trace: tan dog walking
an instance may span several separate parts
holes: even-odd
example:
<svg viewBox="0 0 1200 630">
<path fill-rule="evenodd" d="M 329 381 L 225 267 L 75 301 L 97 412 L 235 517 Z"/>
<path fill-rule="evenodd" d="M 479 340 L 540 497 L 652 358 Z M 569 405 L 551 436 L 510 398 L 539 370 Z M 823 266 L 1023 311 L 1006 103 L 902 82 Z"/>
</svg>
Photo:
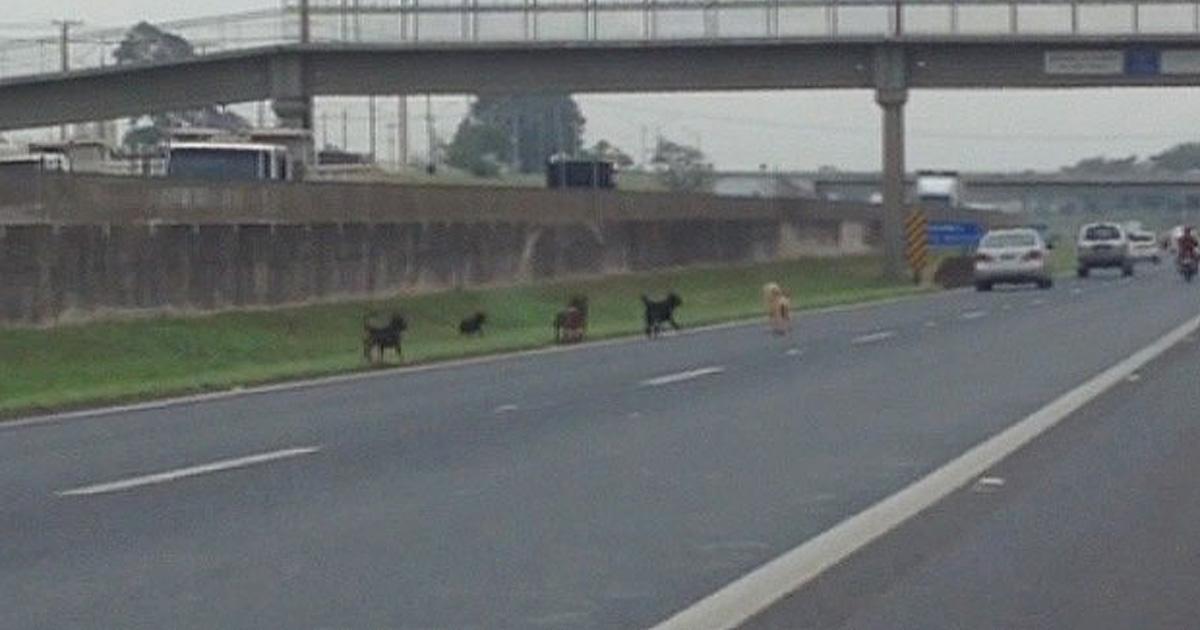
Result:
<svg viewBox="0 0 1200 630">
<path fill-rule="evenodd" d="M 769 282 L 763 288 L 764 299 L 772 332 L 777 335 L 785 335 L 791 332 L 791 303 L 787 294 L 776 282 Z"/>
</svg>

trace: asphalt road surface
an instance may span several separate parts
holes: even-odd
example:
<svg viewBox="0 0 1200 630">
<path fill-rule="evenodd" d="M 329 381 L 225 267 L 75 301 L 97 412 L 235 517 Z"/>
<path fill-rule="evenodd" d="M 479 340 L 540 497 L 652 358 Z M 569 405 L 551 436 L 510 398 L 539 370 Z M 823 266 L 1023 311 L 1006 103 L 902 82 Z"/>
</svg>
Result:
<svg viewBox="0 0 1200 630">
<path fill-rule="evenodd" d="M 1200 618 L 1200 391 L 1200 343 L 1191 338 L 1089 405 L 1042 438 L 988 472 L 986 476 L 855 555 L 813 583 L 745 625 L 746 630 L 819 628 L 870 629 L 1153 629 L 1195 628 Z"/>
<path fill-rule="evenodd" d="M 755 325 L 401 374 L 85 419 L 0 428 L 0 627 L 343 628 L 634 628 L 650 626 L 901 488 L 1153 341 L 1200 311 L 1200 288 L 1187 288 L 1170 272 L 1124 280 L 1110 276 L 1061 282 L 1054 291 L 959 292 L 848 311 L 801 316 L 791 338 L 777 339 Z M 884 608 L 831 613 L 831 619 L 887 626 Z M 970 570 L 965 558 L 948 569 Z"/>
</svg>

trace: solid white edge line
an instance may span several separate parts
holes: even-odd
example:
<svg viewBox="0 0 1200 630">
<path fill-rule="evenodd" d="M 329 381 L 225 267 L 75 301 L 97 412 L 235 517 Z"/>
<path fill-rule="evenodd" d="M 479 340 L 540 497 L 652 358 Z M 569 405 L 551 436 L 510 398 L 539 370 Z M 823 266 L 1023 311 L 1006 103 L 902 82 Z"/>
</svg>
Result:
<svg viewBox="0 0 1200 630">
<path fill-rule="evenodd" d="M 655 626 L 652 630 L 711 630 L 735 628 L 802 587 L 849 556 L 964 486 L 1134 373 L 1189 336 L 1200 330 L 1199 316 L 1181 325 L 1150 345 L 1111 367 L 1029 416 L 981 443 L 919 480 L 749 573 Z"/>
<path fill-rule="evenodd" d="M 568 346 L 555 346 L 424 364 L 290 381 L 268 385 L 234 388 L 216 392 L 174 397 L 138 403 L 72 411 L 29 417 L 8 421 L 0 420 L 0 432 L 44 425 L 136 412 L 149 411 L 257 395 L 301 390 L 372 379 L 486 364 L 533 356 L 572 352 L 637 343 L 645 337 L 640 333 L 629 336 Z M 806 318 L 831 314 L 866 310 L 925 299 L 949 297 L 965 293 L 969 289 L 955 289 L 943 291 L 900 296 L 872 301 L 796 311 L 795 316 Z M 684 329 L 676 334 L 682 336 L 760 325 L 766 318 L 758 316 L 739 320 Z"/>
<path fill-rule="evenodd" d="M 645 387 L 654 387 L 678 383 L 703 377 L 723 373 L 726 369 L 720 366 L 713 366 L 670 374 L 644 380 L 640 382 L 640 386 Z"/>
<path fill-rule="evenodd" d="M 88 496 L 120 492 L 140 487 L 167 483 L 181 479 L 253 466 L 319 452 L 321 447 L 300 447 L 219 461 L 114 481 L 80 487 L 54 493 L 61 497 Z"/>
</svg>

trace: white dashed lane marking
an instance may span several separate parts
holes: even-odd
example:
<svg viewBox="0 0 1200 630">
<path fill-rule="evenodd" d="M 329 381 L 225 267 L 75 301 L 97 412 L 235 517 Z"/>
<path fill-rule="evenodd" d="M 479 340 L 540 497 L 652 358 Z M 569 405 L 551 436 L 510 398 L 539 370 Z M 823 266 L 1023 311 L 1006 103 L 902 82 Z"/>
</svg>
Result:
<svg viewBox="0 0 1200 630">
<path fill-rule="evenodd" d="M 645 380 L 639 384 L 643 387 L 655 387 L 673 384 L 722 373 L 726 370 L 719 366 L 712 366 L 688 371 L 670 374 Z"/>
<path fill-rule="evenodd" d="M 168 483 L 186 478 L 260 465 L 280 460 L 313 454 L 320 451 L 320 447 L 301 447 L 225 460 L 173 470 L 62 491 L 55 493 L 61 497 L 87 496 L 121 492 L 141 487 Z"/>
<path fill-rule="evenodd" d="M 986 316 L 988 312 L 981 310 L 965 311 L 960 315 L 961 319 L 970 321 L 982 318 Z"/>
<path fill-rule="evenodd" d="M 895 331 L 882 331 L 857 337 L 851 340 L 852 345 L 863 345 L 881 342 L 898 336 Z"/>
</svg>

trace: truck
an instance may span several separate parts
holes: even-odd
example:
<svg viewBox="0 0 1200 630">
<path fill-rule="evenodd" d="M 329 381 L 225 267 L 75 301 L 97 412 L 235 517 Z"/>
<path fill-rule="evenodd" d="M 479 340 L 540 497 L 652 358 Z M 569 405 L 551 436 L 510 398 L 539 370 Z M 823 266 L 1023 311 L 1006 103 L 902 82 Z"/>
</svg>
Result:
<svg viewBox="0 0 1200 630">
<path fill-rule="evenodd" d="M 957 171 L 936 170 L 923 170 L 917 172 L 916 187 L 917 202 L 923 206 L 934 206 L 956 208 L 962 206 L 962 187 L 961 180 Z"/>
</svg>

